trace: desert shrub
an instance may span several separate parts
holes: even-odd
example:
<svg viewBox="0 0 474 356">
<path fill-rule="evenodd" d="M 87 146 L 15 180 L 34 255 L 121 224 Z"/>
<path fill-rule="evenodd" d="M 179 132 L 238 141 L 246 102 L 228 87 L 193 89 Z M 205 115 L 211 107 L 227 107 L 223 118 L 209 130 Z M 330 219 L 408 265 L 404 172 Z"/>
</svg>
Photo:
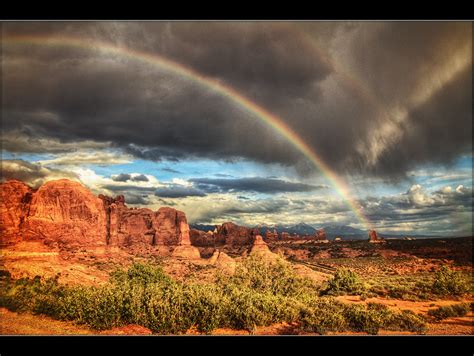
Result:
<svg viewBox="0 0 474 356">
<path fill-rule="evenodd" d="M 71 320 L 84 324 L 97 331 L 131 323 L 147 327 L 155 333 L 168 334 L 180 334 L 195 326 L 200 333 L 209 333 L 220 326 L 253 331 L 258 326 L 265 326 L 281 322 L 299 322 L 302 331 L 322 333 L 347 330 L 362 331 L 374 334 L 382 327 L 404 330 L 419 331 L 423 324 L 416 315 L 407 313 L 396 314 L 389 311 L 386 307 L 371 303 L 367 306 L 343 304 L 330 297 L 320 297 L 312 282 L 296 275 L 291 266 L 280 261 L 266 262 L 254 256 L 242 262 L 235 275 L 221 278 L 214 284 L 178 282 L 166 275 L 161 267 L 154 265 L 134 264 L 129 269 L 112 273 L 110 283 L 99 287 L 82 286 L 70 287 L 59 284 L 58 277 L 44 280 L 40 278 L 12 280 L 1 280 L 0 305 L 16 311 L 28 311 L 48 315 L 59 320 Z M 357 292 L 362 289 L 357 276 L 351 272 L 338 272 L 329 286 L 331 291 Z"/>
<path fill-rule="evenodd" d="M 387 321 L 385 328 L 389 330 L 402 331 L 407 331 L 421 333 L 426 333 L 426 322 L 423 316 L 415 314 L 415 313 L 409 310 L 403 310 L 399 313 L 393 313 L 391 317 Z"/>
<path fill-rule="evenodd" d="M 192 315 L 189 314 L 190 304 L 186 296 L 186 293 L 181 284 L 173 284 L 164 287 L 157 285 L 152 285 L 148 287 L 146 291 L 147 295 L 145 302 L 145 313 L 142 320 L 138 322 L 156 333 L 169 334 L 178 334 L 183 333 L 193 325 Z"/>
<path fill-rule="evenodd" d="M 355 331 L 362 331 L 375 335 L 378 333 L 379 329 L 386 325 L 389 319 L 393 315 L 386 305 L 375 303 L 369 303 L 365 306 L 361 305 L 351 305 L 347 306 L 345 313 L 349 328 Z"/>
<path fill-rule="evenodd" d="M 54 316 L 57 314 L 57 301 L 64 292 L 64 288 L 58 284 L 59 274 L 54 277 L 46 279 L 44 282 L 39 275 L 32 278 L 22 278 L 15 281 L 8 280 L 6 283 L 3 283 L 0 294 L 0 306 L 8 308 L 10 310 L 19 312 L 30 311 L 37 313 L 42 313 Z"/>
<path fill-rule="evenodd" d="M 173 279 L 167 275 L 165 273 L 160 265 L 145 264 L 139 263 L 135 263 L 126 270 L 119 269 L 111 273 L 111 279 L 112 283 L 116 284 L 121 285 L 125 283 L 129 283 L 145 285 L 152 283 L 156 283 L 165 285 L 174 283 Z"/>
<path fill-rule="evenodd" d="M 347 329 L 348 325 L 345 314 L 345 305 L 337 301 L 332 298 L 319 298 L 306 307 L 301 308 L 299 320 L 301 330 L 307 332 L 315 332 L 321 334 L 325 334 L 329 331 L 342 331 Z"/>
<path fill-rule="evenodd" d="M 263 326 L 284 321 L 292 321 L 296 320 L 298 313 L 297 307 L 298 303 L 294 300 L 283 296 L 265 292 L 256 291 L 249 288 L 241 288 L 233 286 L 229 286 L 225 289 L 228 299 L 224 313 L 223 322 L 223 326 L 239 329 L 244 329 L 252 332 L 258 326 Z"/>
<path fill-rule="evenodd" d="M 432 289 L 433 293 L 443 296 L 451 295 L 455 296 L 464 294 L 468 292 L 471 288 L 470 281 L 466 278 L 459 272 L 451 270 L 448 266 L 443 266 L 436 272 L 435 279 L 432 285 Z"/>
<path fill-rule="evenodd" d="M 252 289 L 261 292 L 267 292 L 278 295 L 297 297 L 305 293 L 314 293 L 315 287 L 311 280 L 299 276 L 293 269 L 290 263 L 282 259 L 278 259 L 275 261 L 269 261 L 257 255 L 251 255 L 238 265 L 234 275 L 230 277 L 223 277 L 217 282 L 222 285 L 227 285 L 231 284 L 239 287 Z"/>
<path fill-rule="evenodd" d="M 329 331 L 335 332 L 348 330 L 376 335 L 380 329 L 408 331 L 422 333 L 426 331 L 426 324 L 424 318 L 410 311 L 394 312 L 384 305 L 376 303 L 369 303 L 366 305 L 350 305 L 339 302 L 331 298 L 321 298 L 310 307 L 303 308 L 300 315 L 301 329 L 307 332 L 316 332 L 323 335 Z"/>
<path fill-rule="evenodd" d="M 41 281 L 39 275 L 33 279 L 26 278 L 22 278 L 17 280 L 6 283 L 1 287 L 3 287 L 0 292 L 0 306 L 7 308 L 10 310 L 20 312 L 32 310 L 34 306 L 34 298 L 36 293 L 35 288 Z"/>
<path fill-rule="evenodd" d="M 224 314 L 229 302 L 227 297 L 223 292 L 221 288 L 211 284 L 192 284 L 186 287 L 186 293 L 187 302 L 186 307 L 186 312 L 189 316 L 199 332 L 208 334 L 221 325 L 225 319 L 225 315 Z"/>
<path fill-rule="evenodd" d="M 81 324 L 85 324 L 96 330 L 103 330 L 118 326 L 123 324 L 122 312 L 123 306 L 123 293 L 113 286 L 107 285 L 102 287 L 78 287 L 70 288 L 58 301 L 59 318 L 65 320 L 74 320 Z"/>
<path fill-rule="evenodd" d="M 64 295 L 66 291 L 65 287 L 58 283 L 59 274 L 52 278 L 46 279 L 44 283 L 37 283 L 36 288 L 34 300 L 34 305 L 32 309 L 33 313 L 38 314 L 43 314 L 48 315 L 54 317 L 58 317 L 60 314 L 61 305 L 59 301 Z"/>
<path fill-rule="evenodd" d="M 468 303 L 458 303 L 460 304 L 455 304 L 447 306 L 443 306 L 433 309 L 428 310 L 428 315 L 432 316 L 439 321 L 451 317 L 461 317 L 466 315 L 470 311 L 472 306 Z"/>
<path fill-rule="evenodd" d="M 356 273 L 348 269 L 344 268 L 337 270 L 333 278 L 328 281 L 327 287 L 323 290 L 321 292 L 322 295 L 342 295 L 346 294 L 351 295 L 358 295 L 362 294 L 366 292 L 366 288 L 365 286 Z"/>
</svg>

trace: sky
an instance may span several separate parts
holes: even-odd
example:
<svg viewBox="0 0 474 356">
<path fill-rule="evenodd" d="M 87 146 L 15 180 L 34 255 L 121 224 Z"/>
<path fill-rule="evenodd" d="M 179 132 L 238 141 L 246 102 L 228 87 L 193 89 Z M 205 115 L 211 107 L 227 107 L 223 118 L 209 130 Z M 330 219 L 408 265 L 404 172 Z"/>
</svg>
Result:
<svg viewBox="0 0 474 356">
<path fill-rule="evenodd" d="M 472 235 L 472 26 L 471 22 L 335 22 L 155 21 L 91 22 L 1 22 L 2 44 L 2 180 L 21 179 L 35 188 L 52 179 L 67 178 L 81 182 L 97 194 L 124 195 L 128 206 L 156 209 L 168 205 L 185 212 L 190 223 L 215 224 L 231 221 L 245 226 L 306 223 L 318 227 L 337 224 L 389 233 L 454 236 Z"/>
</svg>

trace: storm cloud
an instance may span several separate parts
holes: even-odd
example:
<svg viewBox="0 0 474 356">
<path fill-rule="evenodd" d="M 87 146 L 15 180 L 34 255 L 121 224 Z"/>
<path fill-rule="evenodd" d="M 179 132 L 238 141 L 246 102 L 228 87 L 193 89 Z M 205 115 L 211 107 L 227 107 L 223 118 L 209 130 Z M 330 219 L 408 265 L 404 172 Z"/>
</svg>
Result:
<svg viewBox="0 0 474 356">
<path fill-rule="evenodd" d="M 326 22 L 302 23 L 253 22 L 147 22 L 27 23 L 3 23 L 3 147 L 10 152 L 35 152 L 34 145 L 22 145 L 21 142 L 59 142 L 70 150 L 92 142 L 143 159 L 156 161 L 206 158 L 230 161 L 242 159 L 295 167 L 301 174 L 313 172 L 314 168 L 300 152 L 281 135 L 230 99 L 196 82 L 148 63 L 106 52 L 95 46 L 93 41 L 103 41 L 126 49 L 161 55 L 232 88 L 253 102 L 279 117 L 334 170 L 341 173 L 372 175 L 393 179 L 403 178 L 407 171 L 419 164 L 439 163 L 449 165 L 461 154 L 472 152 L 472 24 L 468 22 L 358 22 L 354 23 Z M 14 40 L 16 34 L 44 38 L 71 37 L 81 39 L 87 46 L 60 46 L 22 45 Z M 47 150 L 47 145 L 38 145 L 37 151 Z"/>
<path fill-rule="evenodd" d="M 308 192 L 327 188 L 327 186 L 321 185 L 318 186 L 300 183 L 295 183 L 279 179 L 269 178 L 250 177 L 248 178 L 224 179 L 212 178 L 198 178 L 190 179 L 189 181 L 195 184 L 201 190 L 214 193 L 235 192 L 250 192 L 267 193 L 271 194 L 285 192 Z"/>
<path fill-rule="evenodd" d="M 154 193 L 157 196 L 163 198 L 177 198 L 188 197 L 192 196 L 203 197 L 207 195 L 206 193 L 200 190 L 193 187 L 184 186 L 176 185 L 169 185 L 169 186 L 161 188 L 156 189 Z"/>
<path fill-rule="evenodd" d="M 112 180 L 118 182 L 125 182 L 129 181 L 138 182 L 148 182 L 149 180 L 144 174 L 134 175 L 129 174 L 122 173 L 117 175 L 112 176 Z"/>
</svg>

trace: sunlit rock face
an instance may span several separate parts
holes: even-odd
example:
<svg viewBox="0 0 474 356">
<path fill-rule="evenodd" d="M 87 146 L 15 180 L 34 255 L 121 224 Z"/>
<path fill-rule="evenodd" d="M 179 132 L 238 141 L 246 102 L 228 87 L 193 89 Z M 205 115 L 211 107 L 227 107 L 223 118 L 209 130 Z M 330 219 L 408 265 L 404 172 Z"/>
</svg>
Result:
<svg viewBox="0 0 474 356">
<path fill-rule="evenodd" d="M 53 241 L 62 244 L 80 245 L 84 246 L 91 245 L 106 245 L 105 235 L 106 229 L 105 219 L 106 217 L 102 201 L 79 183 L 64 179 L 44 183 L 37 191 L 33 193 L 29 209 L 23 212 L 24 218 L 21 228 L 22 238 L 29 240 L 35 240 L 39 239 Z"/>
<path fill-rule="evenodd" d="M 217 231 L 216 233 L 217 239 L 224 239 L 227 245 L 248 245 L 252 244 L 255 236 L 259 234 L 258 229 L 254 229 L 236 225 L 235 223 L 227 222 L 217 227 Z"/>
<path fill-rule="evenodd" d="M 132 209 L 127 207 L 123 195 L 112 198 L 101 195 L 95 196 L 81 184 L 65 179 L 46 182 L 36 191 L 19 181 L 8 181 L 0 185 L 1 203 L 1 215 L 0 230 L 2 234 L 2 243 L 13 243 L 23 240 L 42 240 L 49 243 L 53 242 L 62 245 L 79 245 L 83 247 L 94 246 L 117 246 L 121 247 L 162 245 L 169 246 L 191 246 L 188 222 L 184 213 L 168 207 L 161 208 L 155 212 L 149 209 Z"/>
<path fill-rule="evenodd" d="M 5 183 L 0 184 L 0 228 L 1 242 L 4 244 L 18 242 L 21 237 L 20 232 L 22 224 L 29 209 L 30 204 L 34 190 L 19 180 L 12 180 Z"/>
</svg>

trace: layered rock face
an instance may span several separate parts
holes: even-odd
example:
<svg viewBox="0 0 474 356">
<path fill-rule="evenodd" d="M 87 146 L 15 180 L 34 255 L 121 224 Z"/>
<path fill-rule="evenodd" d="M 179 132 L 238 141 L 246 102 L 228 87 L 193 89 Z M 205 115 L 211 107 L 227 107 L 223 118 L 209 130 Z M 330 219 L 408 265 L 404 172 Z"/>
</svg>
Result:
<svg viewBox="0 0 474 356">
<path fill-rule="evenodd" d="M 136 245 L 165 245 L 169 246 L 186 245 L 190 245 L 189 227 L 184 213 L 171 208 L 164 207 L 155 212 L 147 208 L 133 209 L 126 207 L 123 196 L 119 196 L 114 199 L 99 194 L 99 198 L 103 201 L 104 208 L 106 215 L 106 240 L 109 245 L 127 246 Z"/>
<path fill-rule="evenodd" d="M 369 230 L 369 242 L 379 242 L 380 240 L 376 231 L 374 230 Z"/>
<path fill-rule="evenodd" d="M 266 230 L 265 233 L 265 240 L 269 241 L 273 241 L 278 240 L 278 233 L 275 228 L 272 233 L 270 230 Z"/>
<path fill-rule="evenodd" d="M 79 245 L 84 246 L 98 246 L 107 245 L 124 247 L 161 245 L 172 246 L 190 246 L 189 227 L 184 213 L 171 208 L 161 208 L 155 212 L 149 209 L 131 209 L 127 207 L 123 196 L 112 198 L 101 195 L 97 197 L 80 184 L 66 179 L 47 182 L 36 191 L 21 182 L 15 181 L 9 181 L 1 184 L 1 216 L 0 229 L 3 239 L 10 241 L 21 239 L 40 239 L 46 241 Z"/>
<path fill-rule="evenodd" d="M 217 227 L 217 231 L 215 235 L 217 239 L 224 239 L 226 244 L 231 245 L 245 245 L 252 244 L 255 236 L 259 234 L 258 229 L 251 229 L 246 227 L 240 226 L 230 222 L 227 222 Z"/>
<path fill-rule="evenodd" d="M 105 244 L 105 214 L 101 200 L 96 197 L 88 190 L 78 183 L 63 179 L 65 180 L 50 181 L 35 191 L 23 184 L 23 186 L 14 181 L 8 181 L 2 185 L 2 194 L 6 193 L 12 189 L 17 189 L 16 197 L 22 196 L 20 205 L 6 201 L 7 208 L 16 210 L 15 221 L 3 220 L 4 213 L 2 208 L 2 229 L 11 229 L 13 225 L 18 227 L 18 234 L 24 240 L 42 240 L 47 243 L 52 242 L 81 245 L 98 245 Z"/>
<path fill-rule="evenodd" d="M 21 181 L 12 180 L 7 183 L 0 184 L 0 230 L 1 242 L 5 244 L 17 242 L 21 239 L 20 230 L 25 218 L 28 213 L 33 192 L 35 191 Z"/>
<path fill-rule="evenodd" d="M 203 247 L 213 247 L 221 245 L 224 245 L 226 241 L 225 237 L 215 235 L 212 231 L 205 232 L 201 230 L 194 229 L 190 229 L 190 236 L 191 244 L 196 246 Z"/>
<path fill-rule="evenodd" d="M 239 226 L 231 222 L 227 222 L 216 227 L 215 232 L 206 232 L 194 229 L 191 229 L 190 238 L 193 245 L 201 247 L 215 247 L 224 245 L 233 246 L 251 245 L 256 235 L 259 235 L 258 229 Z"/>
<path fill-rule="evenodd" d="M 258 255 L 267 259 L 273 260 L 278 258 L 278 255 L 270 251 L 270 250 L 267 244 L 263 239 L 261 235 L 256 235 L 253 240 L 252 246 L 250 251 L 250 255 Z"/>
</svg>

